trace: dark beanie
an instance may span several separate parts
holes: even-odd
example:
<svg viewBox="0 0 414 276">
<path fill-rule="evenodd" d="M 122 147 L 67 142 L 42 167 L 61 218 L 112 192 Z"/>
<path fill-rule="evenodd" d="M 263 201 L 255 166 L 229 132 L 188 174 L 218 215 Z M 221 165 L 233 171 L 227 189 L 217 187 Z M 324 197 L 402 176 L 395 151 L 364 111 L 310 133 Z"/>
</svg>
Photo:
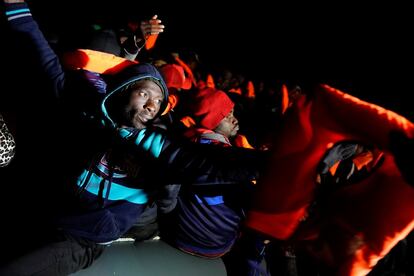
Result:
<svg viewBox="0 0 414 276">
<path fill-rule="evenodd" d="M 85 47 L 89 49 L 98 51 L 112 54 L 118 56 L 120 56 L 121 52 L 121 47 L 116 34 L 115 31 L 109 29 L 105 29 L 103 30 L 99 30 L 92 34 L 89 43 Z"/>
<path fill-rule="evenodd" d="M 197 122 L 199 126 L 207 129 L 214 130 L 218 126 L 222 119 L 226 117 L 234 107 L 234 103 L 232 101 L 224 91 L 218 90 L 214 88 L 206 88 L 199 91 L 195 97 L 195 99 L 191 106 L 192 114 L 194 118 Z"/>
</svg>

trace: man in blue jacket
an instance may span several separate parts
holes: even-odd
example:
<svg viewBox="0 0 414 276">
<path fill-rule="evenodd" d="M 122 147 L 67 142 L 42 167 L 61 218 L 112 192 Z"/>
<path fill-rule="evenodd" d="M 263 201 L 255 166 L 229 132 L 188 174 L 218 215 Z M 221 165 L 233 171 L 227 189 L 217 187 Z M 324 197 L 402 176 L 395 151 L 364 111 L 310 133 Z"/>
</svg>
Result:
<svg viewBox="0 0 414 276">
<path fill-rule="evenodd" d="M 43 154 L 61 158 L 52 163 L 47 177 L 42 178 L 40 183 L 33 183 L 40 187 L 49 181 L 53 185 L 71 187 L 71 196 L 67 196 L 67 200 L 62 200 L 63 214 L 59 213 L 56 231 L 47 243 L 0 269 L 0 275 L 66 275 L 90 266 L 95 259 L 99 257 L 106 246 L 124 234 L 136 221 L 148 204 L 151 196 L 157 189 L 157 183 L 174 182 L 193 185 L 214 184 L 248 181 L 255 177 L 256 167 L 259 163 L 255 155 L 250 155 L 243 152 L 228 152 L 220 149 L 220 155 L 215 148 L 181 144 L 172 142 L 165 133 L 152 127 L 166 106 L 168 94 L 165 84 L 158 71 L 150 64 L 138 64 L 130 66 L 116 74 L 105 79 L 108 84 L 106 91 L 95 94 L 90 83 L 93 79 L 87 77 L 89 73 L 81 70 L 67 74 L 62 70 L 58 59 L 47 43 L 31 15 L 27 5 L 21 0 L 4 0 L 6 15 L 11 31 L 17 34 L 31 51 L 44 75 L 49 81 L 59 106 L 56 114 L 50 114 L 50 117 L 61 116 L 65 118 L 59 125 L 48 125 L 49 130 L 48 134 L 61 139 L 55 148 L 64 151 L 57 154 L 53 153 L 54 145 Z M 71 75 L 86 77 L 78 79 Z M 67 143 L 72 143 L 72 147 L 66 147 Z M 94 122 L 104 123 L 104 127 Z"/>
</svg>

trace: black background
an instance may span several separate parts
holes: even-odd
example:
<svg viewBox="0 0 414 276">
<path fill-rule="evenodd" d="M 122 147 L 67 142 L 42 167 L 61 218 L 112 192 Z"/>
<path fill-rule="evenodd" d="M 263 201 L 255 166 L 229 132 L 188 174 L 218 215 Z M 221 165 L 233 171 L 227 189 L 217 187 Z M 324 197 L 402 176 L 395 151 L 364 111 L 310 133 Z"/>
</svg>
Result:
<svg viewBox="0 0 414 276">
<path fill-rule="evenodd" d="M 147 18 L 156 13 L 166 26 L 165 33 L 158 37 L 157 50 L 177 50 L 182 51 L 193 50 L 199 54 L 201 61 L 216 66 L 228 67 L 252 78 L 270 80 L 288 78 L 310 79 L 330 83 L 351 93 L 392 108 L 411 109 L 407 100 L 412 92 L 413 69 L 412 34 L 413 19 L 407 6 L 397 3 L 353 3 L 348 1 L 324 3 L 311 2 L 303 3 L 288 1 L 284 2 L 258 1 L 193 1 L 105 1 L 31 1 L 30 3 L 36 19 L 40 22 L 43 29 L 65 33 L 82 25 L 96 22 L 114 24 L 124 21 L 128 17 Z"/>
</svg>

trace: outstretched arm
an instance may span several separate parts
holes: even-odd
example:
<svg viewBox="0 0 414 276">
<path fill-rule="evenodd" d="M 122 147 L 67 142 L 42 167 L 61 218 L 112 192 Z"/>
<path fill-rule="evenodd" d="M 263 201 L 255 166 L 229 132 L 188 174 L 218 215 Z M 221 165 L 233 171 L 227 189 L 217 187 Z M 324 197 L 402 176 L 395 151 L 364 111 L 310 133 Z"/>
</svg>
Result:
<svg viewBox="0 0 414 276">
<path fill-rule="evenodd" d="M 53 90 L 58 97 L 63 90 L 64 80 L 63 71 L 57 56 L 51 48 L 47 41 L 40 30 L 37 23 L 33 19 L 28 6 L 23 0 L 3 0 L 5 4 L 5 14 L 9 23 L 10 29 L 16 34 L 23 45 L 27 55 L 33 58 L 39 66 L 38 70 L 42 71 L 48 79 L 50 79 L 53 86 Z"/>
<path fill-rule="evenodd" d="M 156 14 L 150 20 L 141 22 L 141 26 L 140 26 L 142 34 L 145 40 L 145 47 L 148 51 L 154 47 L 158 34 L 159 34 L 164 31 L 165 26 L 161 24 L 161 21 Z"/>
<path fill-rule="evenodd" d="M 149 158 L 144 160 L 155 160 L 151 167 L 156 169 L 156 173 L 163 176 L 168 183 L 189 183 L 199 186 L 208 186 L 218 184 L 235 184 L 251 182 L 257 178 L 258 172 L 264 164 L 266 159 L 266 153 L 252 150 L 229 147 L 230 148 L 209 145 L 197 144 L 176 140 L 168 136 L 165 132 L 155 129 L 143 129 L 122 128 L 117 131 L 121 138 L 140 152 L 137 156 L 141 156 L 144 151 Z"/>
<path fill-rule="evenodd" d="M 132 37 L 128 38 L 123 45 L 123 57 L 124 57 L 130 60 L 135 60 L 137 56 L 141 50 L 144 46 L 148 50 L 152 48 L 158 35 L 164 31 L 165 26 L 161 24 L 161 21 L 156 14 L 151 19 L 146 21 L 141 21 L 139 29 L 141 32 L 141 34 L 136 34 Z"/>
</svg>

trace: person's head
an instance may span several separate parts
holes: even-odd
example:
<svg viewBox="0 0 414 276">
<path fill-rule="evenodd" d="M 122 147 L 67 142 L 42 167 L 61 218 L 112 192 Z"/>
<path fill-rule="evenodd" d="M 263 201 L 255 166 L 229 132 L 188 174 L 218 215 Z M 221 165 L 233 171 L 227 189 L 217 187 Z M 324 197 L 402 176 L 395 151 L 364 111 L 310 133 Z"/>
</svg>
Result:
<svg viewBox="0 0 414 276">
<path fill-rule="evenodd" d="M 163 77 L 165 81 L 168 88 L 168 89 L 173 90 L 179 90 L 183 89 L 187 90 L 191 88 L 191 84 L 192 84 L 190 79 L 186 78 L 183 67 L 179 65 L 173 64 L 166 64 L 159 69 L 161 74 Z"/>
<path fill-rule="evenodd" d="M 116 56 L 120 56 L 122 51 L 121 50 L 121 45 L 117 35 L 114 30 L 108 29 L 103 29 L 101 30 L 97 30 L 92 33 L 89 39 L 89 40 L 85 46 L 85 48 L 93 50 L 107 53 L 112 54 Z"/>
<path fill-rule="evenodd" d="M 239 128 L 238 121 L 236 117 L 234 115 L 234 107 L 228 114 L 228 115 L 221 120 L 219 124 L 214 130 L 215 132 L 219 133 L 228 138 L 236 136 L 238 132 Z"/>
<path fill-rule="evenodd" d="M 225 92 L 212 88 L 207 88 L 198 92 L 192 106 L 192 116 L 196 121 L 197 125 L 203 128 L 215 131 L 229 138 L 236 135 L 239 129 L 238 121 L 234 115 L 234 104 Z"/>
<path fill-rule="evenodd" d="M 128 67 L 119 73 L 115 75 L 107 94 L 103 101 L 101 106 L 105 119 L 109 122 L 112 127 L 133 127 L 141 129 L 147 126 L 162 113 L 166 106 L 168 99 L 168 91 L 164 82 L 161 76 L 154 66 L 147 64 L 136 64 Z"/>
</svg>

